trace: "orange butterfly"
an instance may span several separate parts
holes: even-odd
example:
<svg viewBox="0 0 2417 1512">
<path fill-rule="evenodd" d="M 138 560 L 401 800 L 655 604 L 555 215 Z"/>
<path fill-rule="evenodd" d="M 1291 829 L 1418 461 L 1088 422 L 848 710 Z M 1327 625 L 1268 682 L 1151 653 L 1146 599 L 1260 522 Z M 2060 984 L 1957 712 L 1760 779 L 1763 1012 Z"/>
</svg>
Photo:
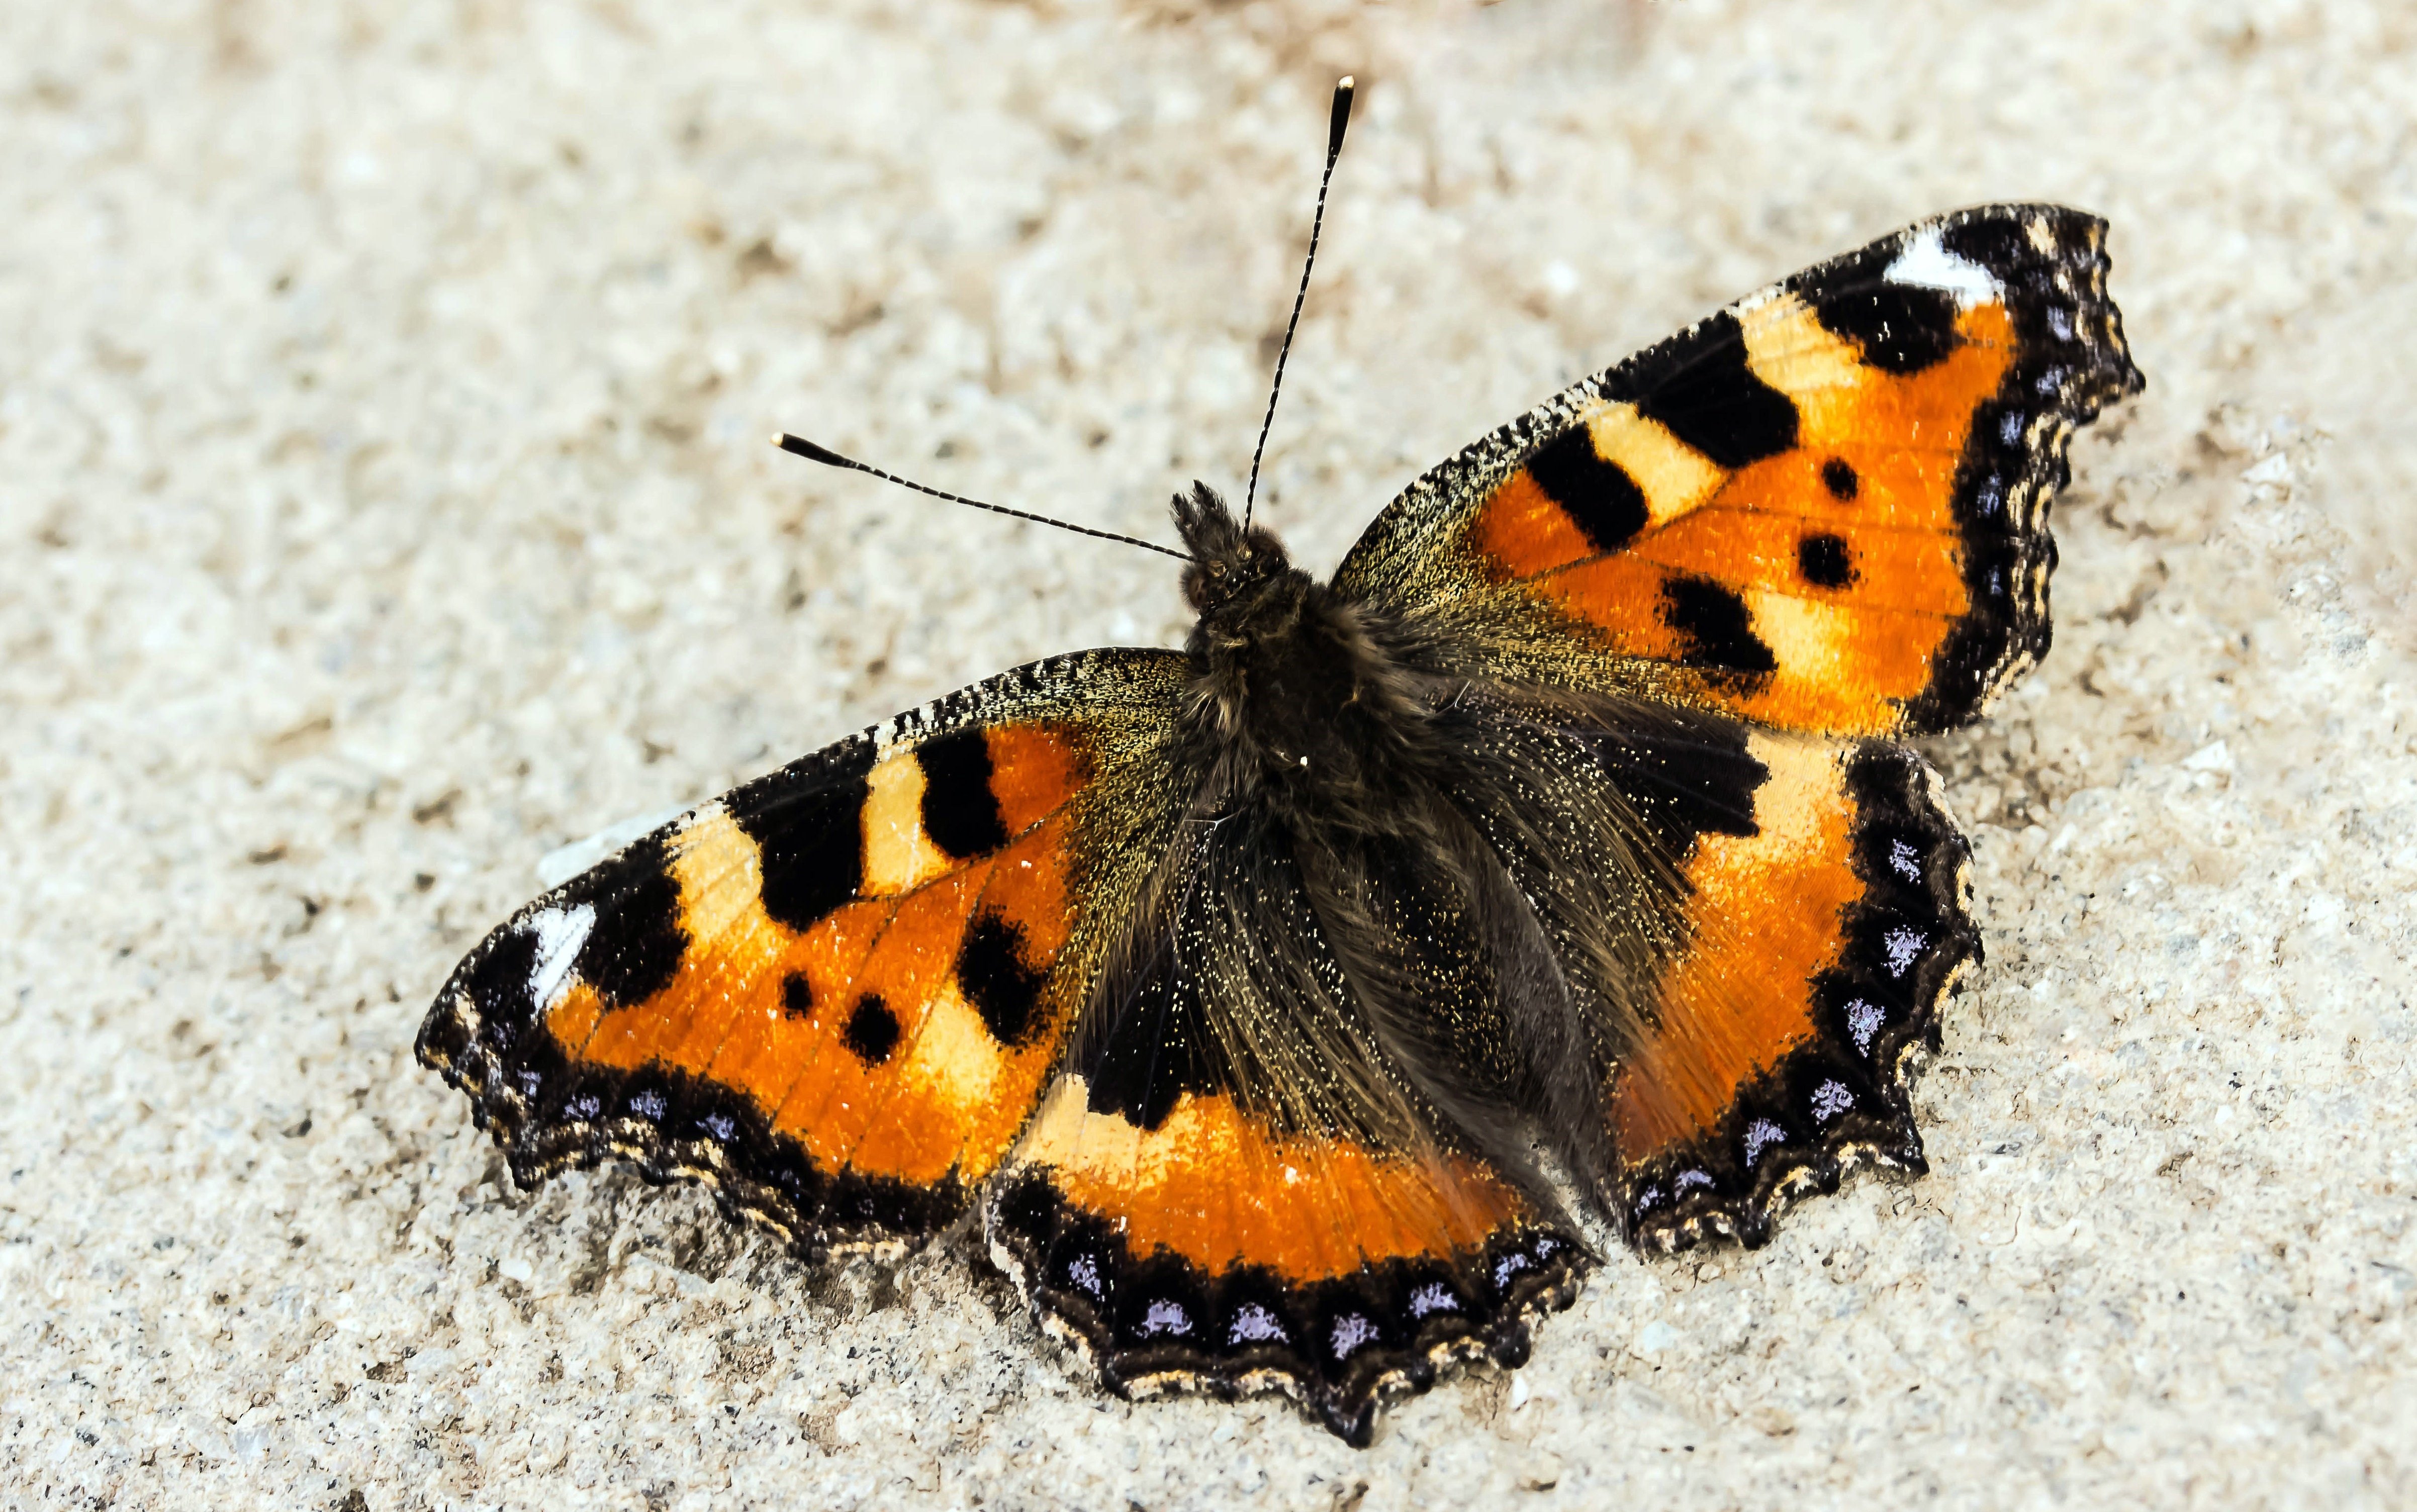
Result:
<svg viewBox="0 0 2417 1512">
<path fill-rule="evenodd" d="M 1567 1304 L 1593 1260 L 1588 1217 L 1642 1246 L 1765 1237 L 1773 1206 L 1863 1160 L 1923 1170 L 1904 1068 L 1980 944 L 1967 907 L 1967 845 L 1906 738 L 1966 724 L 2048 646 L 2046 522 L 2074 428 L 2142 386 L 2105 290 L 2102 221 L 2053 205 L 1993 205 L 1931 219 L 1766 289 L 1555 397 L 1421 478 L 1376 518 L 1329 583 L 1299 572 L 1273 537 L 1199 485 L 1175 501 L 1196 624 L 1185 650 L 1100 650 L 1033 663 L 899 717 L 710 801 L 524 908 L 462 962 L 421 1029 L 419 1057 L 467 1092 L 522 1182 L 618 1157 L 655 1179 L 695 1177 L 805 1257 L 916 1244 L 978 1203 L 991 1255 L 1116 1391 L 1285 1389 L 1352 1444 L 1367 1443 L 1382 1392 L 1424 1388 L 1451 1358 L 1525 1359 L 1531 1317 Z"/>
</svg>

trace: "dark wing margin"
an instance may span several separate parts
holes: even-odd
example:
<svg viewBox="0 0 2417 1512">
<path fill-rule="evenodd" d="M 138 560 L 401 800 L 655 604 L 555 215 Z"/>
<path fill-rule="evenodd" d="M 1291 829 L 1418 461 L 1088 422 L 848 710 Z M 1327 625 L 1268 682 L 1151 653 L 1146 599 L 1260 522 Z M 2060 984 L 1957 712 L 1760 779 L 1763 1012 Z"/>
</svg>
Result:
<svg viewBox="0 0 2417 1512">
<path fill-rule="evenodd" d="M 2010 206 L 1963 212 L 1941 222 L 1937 240 L 1953 262 L 1981 268 L 1999 280 L 2018 344 L 1999 392 L 1976 413 L 1956 472 L 1953 494 L 1967 592 L 1973 609 L 1934 658 L 1935 680 L 1906 710 L 1906 733 L 1933 733 L 1957 728 L 1980 717 L 2000 690 L 2035 667 L 2050 647 L 2052 629 L 2048 587 L 2058 552 L 2048 526 L 2049 506 L 2069 482 L 2071 436 L 2108 406 L 2142 392 L 2147 380 L 2132 361 L 2120 313 L 2106 292 L 2105 222 L 2099 218 L 2052 207 Z M 1850 258 L 1801 277 L 1806 296 L 1830 321 L 1851 330 L 1859 321 L 1877 333 L 1864 349 L 1887 351 L 1893 333 L 1908 328 L 1893 309 L 1893 297 L 1930 297 L 1937 290 L 1869 291 L 1869 271 Z"/>
<path fill-rule="evenodd" d="M 1089 1364 L 1105 1386 L 1131 1400 L 1186 1391 L 1226 1400 L 1274 1391 L 1292 1397 L 1345 1443 L 1365 1448 L 1387 1399 L 1423 1393 L 1454 1363 L 1482 1361 L 1508 1369 L 1528 1362 L 1533 1321 L 1573 1301 L 1593 1259 L 1567 1228 L 1543 1221 L 1505 1222 L 1465 1249 L 1372 1258 L 1345 1272 L 1304 1278 L 1269 1264 L 1206 1263 L 1165 1247 L 1141 1253 L 1111 1219 L 1071 1199 L 1042 1171 L 1016 1170 L 1006 1175 L 985 1206 L 993 1260 L 1019 1284 L 1040 1323 Z"/>
<path fill-rule="evenodd" d="M 524 908 L 461 962 L 422 1023 L 418 1057 L 464 1093 L 524 1187 L 562 1170 L 626 1158 L 649 1181 L 699 1180 L 728 1214 L 765 1225 L 804 1259 L 857 1249 L 896 1250 L 952 1220 L 1026 1123 L 1064 1032 L 1175 809 L 1162 776 L 1184 659 L 1176 653 L 1114 650 L 1038 661 L 879 724 L 703 805 Z"/>
</svg>

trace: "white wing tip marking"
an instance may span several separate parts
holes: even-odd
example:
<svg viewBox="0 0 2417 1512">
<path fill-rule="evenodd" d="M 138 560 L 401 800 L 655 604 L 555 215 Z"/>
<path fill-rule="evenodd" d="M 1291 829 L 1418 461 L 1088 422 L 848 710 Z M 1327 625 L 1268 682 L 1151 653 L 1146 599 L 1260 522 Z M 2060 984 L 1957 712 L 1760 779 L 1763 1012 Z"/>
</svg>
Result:
<svg viewBox="0 0 2417 1512">
<path fill-rule="evenodd" d="M 1915 234 L 1883 273 L 1884 280 L 1893 283 L 1939 289 L 1953 295 L 1960 307 L 1969 308 L 2002 297 L 2002 286 L 1985 268 L 1944 248 L 1941 228 L 1933 225 Z"/>
<path fill-rule="evenodd" d="M 538 1014 L 549 1012 L 570 983 L 573 965 L 595 923 L 594 906 L 583 903 L 570 909 L 549 908 L 530 915 L 525 926 L 536 939 L 537 950 L 528 983 L 531 1004 Z"/>
</svg>

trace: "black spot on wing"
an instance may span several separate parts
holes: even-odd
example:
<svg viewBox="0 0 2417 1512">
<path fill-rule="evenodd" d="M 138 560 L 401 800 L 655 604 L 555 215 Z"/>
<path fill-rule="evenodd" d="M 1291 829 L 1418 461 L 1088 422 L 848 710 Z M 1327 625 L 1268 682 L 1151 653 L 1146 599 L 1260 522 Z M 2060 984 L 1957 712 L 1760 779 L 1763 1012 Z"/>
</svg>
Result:
<svg viewBox="0 0 2417 1512">
<path fill-rule="evenodd" d="M 1642 489 L 1622 466 L 1598 456 L 1588 427 L 1580 423 L 1543 446 L 1526 464 L 1530 477 L 1561 509 L 1600 553 L 1619 551 L 1644 529 L 1649 521 L 1648 503 Z"/>
<path fill-rule="evenodd" d="M 1788 280 L 1786 287 L 1805 300 L 1826 330 L 1857 345 L 1865 363 L 1894 375 L 1916 373 L 1946 358 L 1962 341 L 1955 328 L 1956 304 L 1948 291 L 1888 282 L 1885 272 L 1902 251 L 1903 238 L 1892 237 L 1811 268 Z"/>
<path fill-rule="evenodd" d="M 1866 363 L 1896 376 L 1916 373 L 1945 359 L 1962 341 L 1955 326 L 1957 309 L 1953 296 L 1944 290 L 1879 281 L 1875 269 L 1875 280 L 1855 288 L 1814 296 L 1812 305 L 1819 321 L 1830 332 L 1856 342 Z"/>
<path fill-rule="evenodd" d="M 1208 1093 L 1224 1089 L 1226 1079 L 1204 1009 L 1197 977 L 1182 969 L 1168 938 L 1120 995 L 1087 1064 L 1087 1109 L 1093 1112 L 1117 1115 L 1143 1128 L 1155 1129 L 1163 1123 L 1184 1092 Z"/>
<path fill-rule="evenodd" d="M 1026 936 L 1018 927 L 993 912 L 976 915 L 965 934 L 956 965 L 960 987 L 994 1037 L 1011 1047 L 1026 1043 L 1037 1026 L 1035 1019 L 1047 975 L 1026 965 L 1022 955 Z"/>
<path fill-rule="evenodd" d="M 446 996 L 457 991 L 466 992 L 475 1007 L 484 1036 L 499 1050 L 514 1044 L 540 1008 L 532 999 L 531 983 L 538 959 L 539 939 L 533 930 L 519 926 L 498 930 L 458 973 Z M 422 1039 L 426 1044 L 441 1017 L 433 1013 Z M 463 1045 L 448 1042 L 444 1047 L 448 1057 L 460 1054 Z"/>
<path fill-rule="evenodd" d="M 1842 503 L 1853 501 L 1859 494 L 1860 481 L 1855 469 L 1842 458 L 1832 457 L 1822 464 L 1821 476 L 1825 487 L 1836 500 Z"/>
<path fill-rule="evenodd" d="M 646 1001 L 670 983 L 690 943 L 681 920 L 678 885 L 671 873 L 668 849 L 661 836 L 646 836 L 567 886 L 561 907 L 589 904 L 596 910 L 595 921 L 575 960 L 576 976 L 591 985 L 609 1006 L 627 1006 Z"/>
<path fill-rule="evenodd" d="M 861 812 L 868 792 L 865 779 L 875 754 L 873 742 L 859 735 L 733 791 L 723 802 L 733 821 L 761 846 L 762 896 L 767 912 L 773 919 L 794 930 L 804 930 L 857 895 L 862 880 Z"/>
<path fill-rule="evenodd" d="M 899 1021 L 880 995 L 869 993 L 861 997 L 852 1010 L 842 1037 L 846 1048 L 867 1066 L 885 1063 L 897 1045 L 901 1033 Z"/>
<path fill-rule="evenodd" d="M 1791 400 L 1756 376 L 1748 367 L 1741 329 L 1735 316 L 1724 311 L 1635 357 L 1604 376 L 1604 397 L 1632 402 L 1642 415 L 1662 424 L 1682 442 L 1723 468 L 1735 469 L 1793 448 L 1799 433 L 1799 414 Z"/>
<path fill-rule="evenodd" d="M 993 767 L 984 731 L 975 726 L 930 740 L 916 748 L 915 755 L 926 779 L 921 804 L 923 827 L 934 844 L 952 858 L 964 861 L 1006 845 L 1009 838 L 991 786 Z"/>
<path fill-rule="evenodd" d="M 805 1020 L 813 1014 L 813 994 L 811 983 L 803 973 L 789 975 L 783 981 L 782 990 L 783 1016 L 793 1020 Z"/>
<path fill-rule="evenodd" d="M 1682 638 L 1687 646 L 1680 658 L 1683 664 L 1750 677 L 1769 674 L 1776 670 L 1777 663 L 1771 648 L 1754 634 L 1750 611 L 1738 594 L 1708 579 L 1673 575 L 1664 582 L 1663 616 L 1666 625 Z"/>
<path fill-rule="evenodd" d="M 1754 817 L 1754 794 L 1769 778 L 1769 768 L 1749 752 L 1747 726 L 1725 718 L 1674 710 L 1652 715 L 1589 739 L 1600 762 L 1665 855 L 1684 859 L 1703 833 L 1750 838 L 1759 832 Z"/>
<path fill-rule="evenodd" d="M 1799 541 L 1798 554 L 1800 572 L 1805 581 L 1817 586 L 1831 589 L 1844 588 L 1857 576 L 1847 542 L 1838 535 L 1823 533 L 1805 537 Z"/>
</svg>

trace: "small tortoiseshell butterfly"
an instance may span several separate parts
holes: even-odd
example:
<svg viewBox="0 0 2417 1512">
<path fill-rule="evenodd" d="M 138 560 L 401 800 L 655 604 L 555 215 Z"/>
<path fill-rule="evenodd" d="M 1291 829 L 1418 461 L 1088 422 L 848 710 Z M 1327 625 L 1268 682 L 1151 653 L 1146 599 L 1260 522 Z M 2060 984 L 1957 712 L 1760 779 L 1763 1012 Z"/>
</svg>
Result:
<svg viewBox="0 0 2417 1512">
<path fill-rule="evenodd" d="M 1184 649 L 1097 650 L 1032 663 L 898 717 L 709 801 L 525 907 L 460 964 L 423 1024 L 418 1054 L 467 1094 L 521 1182 L 620 1157 L 652 1179 L 696 1178 L 806 1258 L 910 1247 L 976 1209 L 993 1257 L 1115 1392 L 1286 1390 L 1349 1443 L 1367 1444 L 1383 1393 L 1424 1390 L 1449 1359 L 1525 1360 L 1531 1318 L 1570 1302 L 1604 1231 L 1643 1247 L 1766 1237 L 1773 1208 L 1862 1161 L 1922 1172 L 1907 1056 L 1937 1042 L 1941 999 L 1979 952 L 1962 838 L 1909 738 L 1966 725 L 2048 648 L 2048 523 L 2074 429 L 2141 386 L 2105 286 L 2104 222 L 2056 205 L 2009 204 L 1947 214 L 1794 276 L 1560 393 L 1411 484 L 1321 585 L 1203 485 L 1174 500 L 1196 624 Z"/>
</svg>

